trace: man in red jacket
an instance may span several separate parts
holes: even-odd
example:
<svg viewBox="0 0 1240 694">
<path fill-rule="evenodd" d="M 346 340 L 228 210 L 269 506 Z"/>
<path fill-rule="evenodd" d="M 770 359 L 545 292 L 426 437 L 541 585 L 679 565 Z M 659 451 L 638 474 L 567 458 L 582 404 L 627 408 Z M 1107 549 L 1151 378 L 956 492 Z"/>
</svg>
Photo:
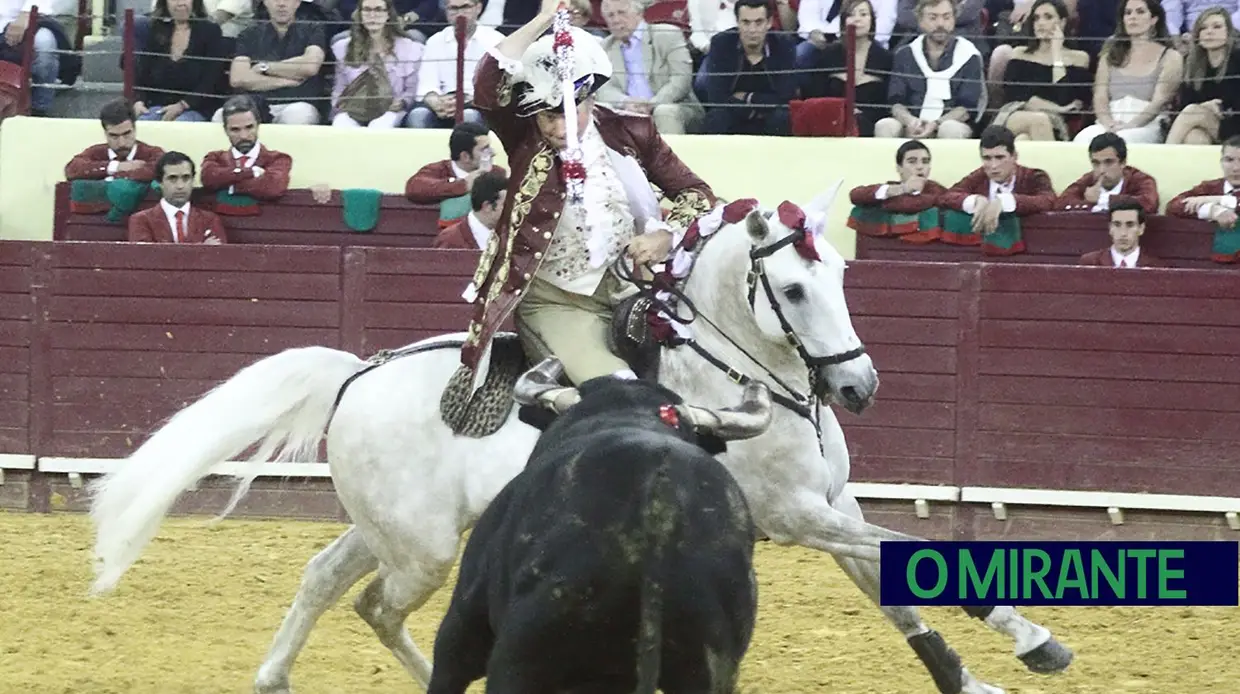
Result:
<svg viewBox="0 0 1240 694">
<path fill-rule="evenodd" d="M 1112 243 L 1110 247 L 1083 254 L 1079 261 L 1080 265 L 1124 268 L 1164 267 L 1166 263 L 1150 254 L 1140 247 L 1139 240 L 1145 230 L 1146 212 L 1142 203 L 1133 197 L 1119 196 L 1113 198 L 1109 210 L 1109 233 Z"/>
<path fill-rule="evenodd" d="M 945 210 L 943 218 L 943 236 L 963 245 L 983 245 L 986 253 L 1008 255 L 1023 252 L 1026 247 L 1021 237 L 1019 218 L 1053 209 L 1056 197 L 1050 178 L 1044 170 L 1019 165 L 1014 134 L 1004 126 L 990 126 L 982 131 L 979 143 L 982 166 L 951 187 L 940 199 L 940 206 Z"/>
<path fill-rule="evenodd" d="M 488 129 L 483 125 L 466 122 L 458 125 L 453 129 L 449 138 L 449 150 L 450 158 L 425 165 L 408 179 L 406 186 L 406 198 L 415 203 L 440 205 L 440 223 L 441 229 L 465 218 L 471 207 L 470 193 L 473 184 L 481 174 L 493 169 L 506 176 L 504 168 L 491 165 L 493 156 Z"/>
<path fill-rule="evenodd" d="M 135 121 L 131 106 L 122 98 L 107 103 L 100 111 L 100 119 L 105 135 L 105 143 L 90 146 L 71 159 L 65 168 L 65 177 L 67 181 L 84 180 L 101 180 L 110 181 L 119 178 L 145 183 L 153 180 L 156 161 L 164 154 L 163 150 L 137 140 Z"/>
<path fill-rule="evenodd" d="M 1110 210 L 1109 201 L 1114 196 L 1122 194 L 1138 201 L 1146 214 L 1158 214 L 1159 195 L 1155 178 L 1127 164 L 1127 149 L 1125 140 L 1115 133 L 1107 132 L 1098 135 L 1090 143 L 1088 148 L 1092 170 L 1067 187 L 1056 201 L 1056 209 L 1081 211 L 1104 212 Z"/>
<path fill-rule="evenodd" d="M 227 101 L 222 110 L 224 128 L 231 145 L 231 149 L 214 151 L 207 154 L 201 166 L 201 185 L 205 192 L 217 193 L 217 208 L 235 205 L 242 207 L 254 206 L 254 201 L 274 201 L 283 195 L 289 187 L 292 159 L 289 155 L 265 147 L 259 142 L 258 135 L 261 118 L 253 101 L 247 96 L 234 96 Z"/>
<path fill-rule="evenodd" d="M 128 220 L 128 241 L 142 243 L 215 244 L 227 243 L 226 231 L 219 217 L 212 212 L 192 205 L 190 201 L 195 173 L 194 163 L 187 155 L 176 151 L 170 151 L 162 156 L 155 165 L 157 179 L 160 183 L 161 200 L 159 204 L 130 216 Z"/>
<path fill-rule="evenodd" d="M 492 170 L 481 174 L 474 180 L 469 194 L 472 208 L 465 218 L 439 232 L 432 247 L 440 249 L 453 249 L 480 250 L 486 247 L 489 239 L 499 222 L 505 202 L 508 179 L 501 171 Z"/>
<path fill-rule="evenodd" d="M 946 190 L 942 185 L 930 179 L 932 158 L 928 146 L 916 139 L 904 142 L 897 150 L 896 157 L 898 181 L 855 187 L 849 195 L 854 207 L 846 224 L 859 233 L 874 236 L 898 236 L 903 240 L 915 243 L 927 243 L 940 238 L 938 199 Z"/>
<path fill-rule="evenodd" d="M 1215 228 L 1212 253 L 1213 261 L 1224 263 L 1240 262 L 1240 227 L 1238 223 L 1237 192 L 1240 188 L 1240 135 L 1229 137 L 1222 145 L 1221 162 L 1223 177 L 1205 181 L 1195 187 L 1176 196 L 1167 204 L 1166 215 L 1186 218 L 1195 218 L 1212 222 Z"/>
</svg>

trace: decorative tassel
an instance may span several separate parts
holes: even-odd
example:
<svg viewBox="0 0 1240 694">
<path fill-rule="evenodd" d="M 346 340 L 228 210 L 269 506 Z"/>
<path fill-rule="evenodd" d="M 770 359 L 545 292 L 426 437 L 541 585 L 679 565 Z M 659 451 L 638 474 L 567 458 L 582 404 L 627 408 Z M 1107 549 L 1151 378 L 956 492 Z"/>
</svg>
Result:
<svg viewBox="0 0 1240 694">
<path fill-rule="evenodd" d="M 553 48 L 556 60 L 557 75 L 561 82 L 562 104 L 564 110 L 566 130 L 566 146 L 560 155 L 562 165 L 561 174 L 565 184 L 567 200 L 574 204 L 581 204 L 583 197 L 586 172 L 582 159 L 580 139 L 577 120 L 573 74 L 575 48 L 570 30 L 571 18 L 567 3 L 561 3 L 556 12 L 553 24 Z"/>
</svg>

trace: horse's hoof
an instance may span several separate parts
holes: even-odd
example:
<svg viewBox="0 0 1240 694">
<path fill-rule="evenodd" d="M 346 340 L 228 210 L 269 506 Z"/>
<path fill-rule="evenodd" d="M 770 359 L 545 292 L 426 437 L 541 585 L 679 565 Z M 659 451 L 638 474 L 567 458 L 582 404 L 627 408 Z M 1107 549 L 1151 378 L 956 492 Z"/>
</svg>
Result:
<svg viewBox="0 0 1240 694">
<path fill-rule="evenodd" d="M 1030 671 L 1039 674 L 1053 674 L 1061 672 L 1068 668 L 1074 657 L 1074 652 L 1052 637 L 1042 645 L 1019 657 Z"/>
</svg>

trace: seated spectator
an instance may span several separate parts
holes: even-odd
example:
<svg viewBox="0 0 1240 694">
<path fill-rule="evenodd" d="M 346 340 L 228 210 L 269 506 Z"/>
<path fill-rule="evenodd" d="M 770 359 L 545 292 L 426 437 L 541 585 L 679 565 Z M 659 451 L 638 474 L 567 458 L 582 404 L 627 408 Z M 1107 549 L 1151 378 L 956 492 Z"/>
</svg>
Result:
<svg viewBox="0 0 1240 694">
<path fill-rule="evenodd" d="M 105 143 L 90 146 L 72 158 L 65 168 L 65 177 L 67 181 L 84 180 L 98 180 L 111 181 L 117 178 L 148 183 L 154 179 L 156 162 L 164 153 L 162 149 L 137 140 L 135 120 L 131 107 L 123 98 L 107 103 L 100 111 L 100 120 L 105 136 Z"/>
<path fill-rule="evenodd" d="M 327 92 L 326 82 L 320 73 L 326 53 L 325 33 L 321 25 L 297 19 L 295 15 L 299 0 L 263 0 L 270 15 L 270 22 L 258 22 L 243 31 L 238 37 L 235 57 L 230 67 L 230 84 L 233 89 L 252 98 L 264 121 L 285 124 L 315 125 L 322 121 L 321 104 Z M 212 120 L 218 122 L 223 119 L 223 110 L 217 110 Z"/>
<path fill-rule="evenodd" d="M 1176 117 L 1166 138 L 1166 144 L 1214 144 L 1240 132 L 1240 57 L 1235 54 L 1236 29 L 1226 11 L 1218 7 L 1201 12 L 1192 31 L 1192 43 L 1188 46 L 1184 78 L 1179 91 L 1179 105 L 1182 110 Z"/>
<path fill-rule="evenodd" d="M 892 54 L 876 40 L 872 0 L 847 0 L 844 4 L 845 25 L 856 26 L 856 57 L 855 98 L 859 134 L 864 137 L 873 137 L 875 123 L 890 112 L 890 105 L 887 100 L 889 75 L 892 69 Z M 802 93 L 803 98 L 845 98 L 848 74 L 845 42 L 833 42 L 819 53 L 820 59 L 812 68 L 819 71 L 816 76 L 805 81 Z"/>
<path fill-rule="evenodd" d="M 459 88 L 464 91 L 465 107 L 463 117 L 465 122 L 482 123 L 481 113 L 471 107 L 474 76 L 478 62 L 485 53 L 503 40 L 503 35 L 493 28 L 479 25 L 480 0 L 444 0 L 448 26 L 433 35 L 427 40 L 417 78 L 417 102 L 407 118 L 407 126 L 415 128 L 451 128 L 455 121 L 456 93 Z M 467 41 L 464 51 L 464 85 L 457 85 L 456 72 L 457 45 L 454 24 L 458 16 L 465 16 Z"/>
<path fill-rule="evenodd" d="M 486 248 L 488 239 L 496 227 L 501 217 L 506 195 L 508 180 L 505 174 L 498 169 L 480 173 L 473 183 L 469 194 L 472 208 L 465 218 L 440 231 L 433 244 L 433 248 L 478 250 Z"/>
<path fill-rule="evenodd" d="M 492 166 L 493 155 L 488 132 L 485 126 L 474 123 L 462 123 L 454 128 L 449 138 L 449 159 L 425 165 L 407 180 L 406 197 L 413 203 L 440 204 L 440 227 L 447 227 L 466 216 L 471 204 L 470 193 L 475 182 L 482 174 L 493 170 L 502 175 L 507 175 L 502 167 Z"/>
<path fill-rule="evenodd" d="M 940 205 L 944 210 L 942 225 L 944 241 L 965 245 L 983 245 L 988 253 L 1005 255 L 1022 252 L 1025 246 L 1021 236 L 1019 218 L 1052 210 L 1056 197 L 1050 178 L 1043 170 L 1019 165 L 1014 133 L 1001 126 L 989 126 L 981 132 L 979 144 L 982 166 L 951 187 L 940 199 Z"/>
<path fill-rule="evenodd" d="M 1016 134 L 1017 139 L 1069 141 L 1071 136 L 1065 117 L 1082 112 L 1090 100 L 1089 86 L 1091 79 L 1088 53 L 1065 48 L 1065 26 L 1068 16 L 1063 0 L 1036 0 L 1025 25 L 1026 43 L 1014 49 L 1003 76 L 1007 101 L 999 110 L 992 123 L 1006 126 Z"/>
<path fill-rule="evenodd" d="M 1155 178 L 1127 164 L 1127 143 L 1115 133 L 1102 133 L 1091 141 L 1088 149 L 1092 170 L 1067 187 L 1056 201 L 1056 209 L 1101 212 L 1108 212 L 1115 197 L 1122 194 L 1125 199 L 1136 201 L 1147 214 L 1157 214 L 1159 206 L 1159 195 Z"/>
<path fill-rule="evenodd" d="M 1191 40 L 1196 38 L 1196 27 L 1202 15 L 1211 10 L 1221 10 L 1223 15 L 1227 16 L 1233 26 L 1240 25 L 1240 0 L 1162 0 L 1161 4 L 1165 10 L 1168 32 L 1181 52 L 1187 52 L 1191 44 Z M 1190 28 L 1194 28 L 1192 37 L 1184 33 Z"/>
<path fill-rule="evenodd" d="M 333 112 L 332 125 L 347 127 L 394 128 L 402 125 L 414 101 L 417 88 L 417 74 L 424 47 L 401 32 L 392 0 L 363 0 L 352 15 L 352 26 L 347 36 L 332 45 L 336 65 L 332 102 Z"/>
<path fill-rule="evenodd" d="M 46 116 L 54 101 L 55 90 L 51 85 L 58 83 L 60 67 L 57 38 L 52 28 L 43 24 L 55 20 L 41 19 L 33 37 L 33 56 L 30 72 L 32 82 L 30 105 L 32 116 Z M 4 27 L 4 39 L 0 46 L 0 61 L 21 65 L 23 61 L 22 43 L 29 24 L 30 10 L 40 3 L 36 0 L 3 0 L 0 10 L 0 26 Z"/>
<path fill-rule="evenodd" d="M 698 55 L 703 56 L 709 52 L 712 38 L 721 32 L 736 28 L 735 0 L 687 0 L 686 6 L 690 29 L 689 40 L 691 51 Z M 774 15 L 772 19 L 772 28 L 777 31 L 797 31 L 799 4 L 794 0 L 774 0 Z M 699 79 L 695 77 L 695 91 L 703 92 L 705 87 L 697 87 Z"/>
<path fill-rule="evenodd" d="M 143 243 L 170 243 L 219 245 L 227 242 L 226 230 L 220 218 L 211 211 L 197 208 L 190 201 L 194 186 L 195 166 L 189 156 L 177 151 L 169 151 L 158 160 L 155 167 L 156 179 L 159 183 L 161 199 L 159 204 L 130 216 L 128 220 L 128 241 Z"/>
<path fill-rule="evenodd" d="M 432 26 L 436 30 L 443 27 L 444 17 L 439 0 L 393 0 L 394 15 L 404 33 L 417 43 L 424 44 Z M 337 0 L 334 4 L 334 8 L 341 18 L 346 19 L 351 18 L 360 4 L 358 0 Z M 503 2 L 491 3 L 497 5 L 502 9 Z M 333 44 L 340 36 L 333 36 Z"/>
<path fill-rule="evenodd" d="M 572 25 L 601 39 L 608 35 L 607 31 L 589 25 L 593 17 L 593 9 L 590 0 L 570 0 L 569 5 L 570 18 Z M 499 25 L 487 23 L 487 16 L 491 14 L 492 6 L 504 4 L 495 0 L 490 0 L 478 23 L 498 29 Z"/>
<path fill-rule="evenodd" d="M 1079 261 L 1080 265 L 1123 268 L 1166 267 L 1162 260 L 1142 250 L 1139 244 L 1139 238 L 1144 234 L 1147 213 L 1140 202 L 1125 196 L 1116 199 L 1109 211 L 1109 233 L 1112 243 L 1108 248 L 1094 251 L 1083 254 Z"/>
<path fill-rule="evenodd" d="M 858 3 L 853 0 L 802 0 L 798 8 L 798 32 L 802 42 L 797 46 L 796 65 L 802 76 L 801 84 L 806 87 L 822 79 L 817 71 L 824 69 L 825 65 L 837 61 L 836 57 L 824 55 L 833 52 L 841 55 L 844 45 L 843 36 L 850 17 L 854 17 Z M 897 10 L 896 0 L 867 0 L 866 29 L 858 28 L 858 37 L 864 34 L 885 49 L 888 44 L 896 20 Z"/>
<path fill-rule="evenodd" d="M 226 57 L 222 52 L 222 34 L 219 26 L 208 21 L 202 0 L 157 0 L 145 51 L 137 56 L 135 78 L 138 100 L 134 105 L 134 112 L 140 120 L 152 120 L 206 122 L 217 107 L 217 99 L 212 96 L 222 84 Z"/>
<path fill-rule="evenodd" d="M 224 129 L 231 146 L 228 150 L 208 152 L 201 165 L 201 187 L 206 192 L 216 194 L 217 203 L 215 209 L 222 214 L 257 214 L 257 201 L 273 201 L 281 197 L 288 189 L 293 158 L 288 155 L 262 146 L 259 141 L 259 129 L 261 118 L 256 105 L 248 96 L 236 96 L 227 100 L 222 109 Z"/>
<path fill-rule="evenodd" d="M 955 5 L 953 0 L 917 0 L 916 8 L 923 34 L 895 52 L 887 102 L 892 104 L 891 117 L 880 119 L 875 127 L 875 137 L 893 137 L 966 139 L 973 136 L 973 126 L 982 116 L 985 106 L 982 56 L 974 44 L 967 39 L 955 35 Z"/>
<path fill-rule="evenodd" d="M 1214 236 L 1213 259 L 1218 262 L 1237 262 L 1240 258 L 1240 231 L 1237 227 L 1237 191 L 1240 187 L 1240 135 L 1236 135 L 1223 142 L 1221 156 L 1222 178 L 1205 181 L 1197 186 L 1174 197 L 1166 206 L 1166 215 L 1187 218 L 1196 218 L 1212 222 L 1216 227 Z"/>
<path fill-rule="evenodd" d="M 903 240 L 915 243 L 925 243 L 939 239 L 941 235 L 938 206 L 940 196 L 947 192 L 944 187 L 931 179 L 931 153 L 923 142 L 911 139 L 900 146 L 896 154 L 898 180 L 880 184 L 855 187 L 850 193 L 850 199 L 854 206 L 847 225 L 857 232 L 871 236 L 898 236 Z"/>
<path fill-rule="evenodd" d="M 1180 84 L 1183 68 L 1183 57 L 1171 47 L 1166 28 L 1164 11 L 1156 0 L 1125 0 L 1122 9 L 1123 15 L 1115 34 L 1104 44 L 1097 68 L 1093 93 L 1093 106 L 1098 122 L 1081 130 L 1073 140 L 1083 145 L 1102 132 L 1115 132 L 1130 143 L 1160 143 L 1163 138 L 1162 130 L 1167 108 Z"/>
<path fill-rule="evenodd" d="M 984 27 L 982 23 L 982 12 L 986 4 L 986 0 L 951 0 L 955 6 L 955 20 L 953 26 L 957 36 L 966 38 L 982 53 L 987 52 L 984 36 Z M 894 50 L 917 35 L 926 31 L 922 23 L 922 0 L 898 0 L 897 13 L 894 30 L 896 37 L 891 45 Z"/>
<path fill-rule="evenodd" d="M 1014 48 L 1027 42 L 1032 23 L 1033 6 L 1036 0 L 987 0 L 986 7 L 994 31 L 988 38 L 992 48 L 987 64 L 987 79 L 991 103 L 1004 103 L 1008 100 L 1003 95 L 1003 79 Z M 1062 0 L 1066 11 L 1065 24 L 1077 19 L 1077 0 Z M 1075 47 L 1076 40 L 1069 39 L 1065 44 Z M 1065 34 L 1072 34 L 1065 26 Z"/>
<path fill-rule="evenodd" d="M 692 91 L 693 69 L 688 45 L 680 28 L 669 24 L 646 24 L 635 0 L 602 0 L 602 12 L 611 34 L 601 42 L 613 66 L 613 75 L 596 93 L 596 101 L 624 110 L 651 116 L 661 134 L 682 134 L 696 128 L 704 115 L 704 109 Z"/>
<path fill-rule="evenodd" d="M 734 7 L 738 28 L 716 34 L 711 40 L 711 48 L 704 62 L 707 84 L 707 101 L 710 106 L 706 113 L 703 131 L 711 134 L 789 135 L 790 119 L 787 103 L 794 97 L 797 86 L 794 74 L 795 48 L 789 37 L 771 32 L 770 8 L 765 0 L 737 0 Z"/>
</svg>

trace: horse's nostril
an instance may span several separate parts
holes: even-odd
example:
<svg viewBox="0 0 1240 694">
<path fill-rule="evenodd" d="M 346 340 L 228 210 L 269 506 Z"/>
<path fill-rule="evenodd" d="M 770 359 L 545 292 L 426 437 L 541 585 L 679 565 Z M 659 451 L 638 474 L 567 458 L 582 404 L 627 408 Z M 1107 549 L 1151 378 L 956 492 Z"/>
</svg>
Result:
<svg viewBox="0 0 1240 694">
<path fill-rule="evenodd" d="M 856 388 L 852 386 L 848 386 L 841 388 L 841 394 L 843 398 L 850 402 L 860 402 L 862 399 L 858 393 Z"/>
</svg>

